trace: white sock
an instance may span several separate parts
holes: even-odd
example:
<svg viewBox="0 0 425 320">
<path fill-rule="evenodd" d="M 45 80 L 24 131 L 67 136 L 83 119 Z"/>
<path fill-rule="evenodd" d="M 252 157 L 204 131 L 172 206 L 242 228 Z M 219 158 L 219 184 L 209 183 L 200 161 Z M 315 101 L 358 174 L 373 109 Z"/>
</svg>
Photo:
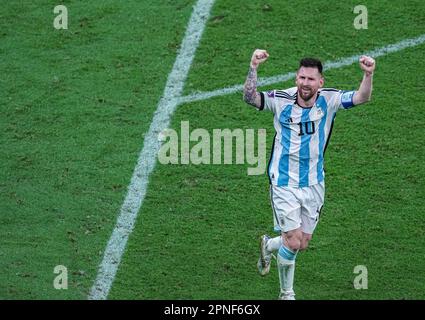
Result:
<svg viewBox="0 0 425 320">
<path fill-rule="evenodd" d="M 294 275 L 295 267 L 295 261 L 296 253 L 282 245 L 277 256 L 277 263 L 279 274 L 279 278 L 280 282 L 281 292 L 287 293 L 289 292 L 293 292 Z"/>
<path fill-rule="evenodd" d="M 282 244 L 282 240 L 281 236 L 276 236 L 278 237 L 270 238 L 267 242 L 266 249 L 271 252 L 276 251 L 280 248 Z"/>
</svg>

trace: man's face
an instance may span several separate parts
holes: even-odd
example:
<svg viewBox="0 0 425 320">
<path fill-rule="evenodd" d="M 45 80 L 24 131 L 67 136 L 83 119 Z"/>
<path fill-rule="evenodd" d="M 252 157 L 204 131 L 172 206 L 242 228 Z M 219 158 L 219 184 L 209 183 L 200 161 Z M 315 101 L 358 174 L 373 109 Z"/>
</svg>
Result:
<svg viewBox="0 0 425 320">
<path fill-rule="evenodd" d="M 297 73 L 296 79 L 296 83 L 298 90 L 299 97 L 300 97 L 305 101 L 309 101 L 317 93 L 318 89 L 322 87 L 324 83 L 324 80 L 317 68 L 311 67 L 301 67 Z"/>
</svg>

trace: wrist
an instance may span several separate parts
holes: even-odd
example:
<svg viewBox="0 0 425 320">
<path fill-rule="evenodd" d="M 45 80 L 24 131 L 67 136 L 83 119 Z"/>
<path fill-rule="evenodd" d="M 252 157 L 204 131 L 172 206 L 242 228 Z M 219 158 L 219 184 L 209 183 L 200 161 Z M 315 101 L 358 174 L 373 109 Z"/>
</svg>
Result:
<svg viewBox="0 0 425 320">
<path fill-rule="evenodd" d="M 251 62 L 250 67 L 250 68 L 255 69 L 259 68 L 258 67 L 258 64 L 255 64 Z"/>
</svg>

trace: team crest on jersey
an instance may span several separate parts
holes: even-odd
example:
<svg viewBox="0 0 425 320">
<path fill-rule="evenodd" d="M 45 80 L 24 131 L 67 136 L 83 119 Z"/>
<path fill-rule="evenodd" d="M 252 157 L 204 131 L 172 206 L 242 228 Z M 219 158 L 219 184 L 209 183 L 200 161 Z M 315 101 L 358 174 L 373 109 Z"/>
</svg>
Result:
<svg viewBox="0 0 425 320">
<path fill-rule="evenodd" d="M 269 92 L 268 90 L 267 95 L 269 98 L 274 98 L 275 96 L 274 90 L 270 91 Z"/>
</svg>

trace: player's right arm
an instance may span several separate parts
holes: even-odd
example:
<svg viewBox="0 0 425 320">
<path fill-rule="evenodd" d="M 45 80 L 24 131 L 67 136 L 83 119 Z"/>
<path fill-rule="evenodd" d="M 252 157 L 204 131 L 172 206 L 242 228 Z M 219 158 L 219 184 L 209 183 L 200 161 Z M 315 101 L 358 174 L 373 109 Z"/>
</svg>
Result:
<svg viewBox="0 0 425 320">
<path fill-rule="evenodd" d="M 266 50 L 256 49 L 253 54 L 251 60 L 249 71 L 247 78 L 244 85 L 244 93 L 243 98 L 245 102 L 258 108 L 261 108 L 261 95 L 257 91 L 257 71 L 259 64 L 267 60 L 269 56 Z"/>
</svg>

